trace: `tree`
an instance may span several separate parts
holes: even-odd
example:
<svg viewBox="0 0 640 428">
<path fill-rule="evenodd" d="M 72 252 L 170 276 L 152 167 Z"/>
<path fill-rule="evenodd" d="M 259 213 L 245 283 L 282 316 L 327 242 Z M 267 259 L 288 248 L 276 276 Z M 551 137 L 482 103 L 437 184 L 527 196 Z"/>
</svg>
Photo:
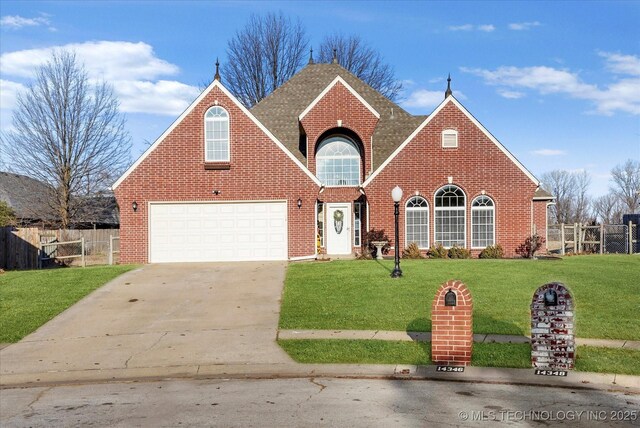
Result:
<svg viewBox="0 0 640 428">
<path fill-rule="evenodd" d="M 16 226 L 16 217 L 15 213 L 11 207 L 4 201 L 0 201 L 0 227 L 11 226 Z"/>
<path fill-rule="evenodd" d="M 622 220 L 623 209 L 619 198 L 613 194 L 607 194 L 593 200 L 592 207 L 594 216 L 603 224 L 620 224 Z"/>
<path fill-rule="evenodd" d="M 590 183 L 590 177 L 585 171 L 581 172 L 572 172 L 564 170 L 554 170 L 547 173 L 543 174 L 542 179 L 545 188 L 551 192 L 556 198 L 556 204 L 550 209 L 556 223 L 565 223 L 584 222 L 588 220 L 589 215 L 588 211 L 589 203 L 588 190 Z"/>
<path fill-rule="evenodd" d="M 402 84 L 396 79 L 393 69 L 390 65 L 384 62 L 380 53 L 376 51 L 364 42 L 359 36 L 355 35 L 346 36 L 338 33 L 331 34 L 333 35 L 326 36 L 320 46 L 319 61 L 326 63 L 332 62 L 335 48 L 338 63 L 375 89 L 391 100 L 395 100 L 398 96 L 402 88 Z"/>
<path fill-rule="evenodd" d="M 627 213 L 636 213 L 640 211 L 640 161 L 629 159 L 624 163 L 613 168 L 611 172 L 613 184 L 611 188 L 612 193 L 618 197 Z"/>
<path fill-rule="evenodd" d="M 17 105 L 13 117 L 13 129 L 2 136 L 2 144 L 16 171 L 51 184 L 54 189 L 54 194 L 49 203 L 58 215 L 61 228 L 68 228 L 85 198 L 106 189 L 129 163 L 130 138 L 124 127 L 125 119 L 119 112 L 118 103 L 111 86 L 105 82 L 92 83 L 83 65 L 79 64 L 74 53 L 66 51 L 58 51 L 53 53 L 48 62 L 37 69 L 34 81 L 17 98 Z"/>
<path fill-rule="evenodd" d="M 228 43 L 227 51 L 228 61 L 228 66 L 223 68 L 223 73 L 227 87 L 246 107 L 250 108 L 268 95 L 293 76 L 304 63 L 309 42 L 304 29 L 299 20 L 294 21 L 284 16 L 281 11 L 279 14 L 270 13 L 264 16 L 252 15 L 244 28 L 238 31 Z"/>
</svg>

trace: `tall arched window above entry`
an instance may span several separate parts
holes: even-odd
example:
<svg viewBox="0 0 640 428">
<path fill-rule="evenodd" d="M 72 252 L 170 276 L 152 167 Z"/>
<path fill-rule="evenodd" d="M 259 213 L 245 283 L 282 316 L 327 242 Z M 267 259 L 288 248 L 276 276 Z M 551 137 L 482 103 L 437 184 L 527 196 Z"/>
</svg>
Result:
<svg viewBox="0 0 640 428">
<path fill-rule="evenodd" d="M 427 249 L 429 246 L 429 210 L 427 201 L 423 198 L 419 196 L 415 196 L 407 201 L 405 211 L 406 226 L 405 235 L 405 242 L 408 244 L 414 242 L 422 249 Z"/>
<path fill-rule="evenodd" d="M 446 185 L 435 193 L 435 242 L 439 242 L 445 247 L 451 247 L 455 245 L 459 247 L 465 247 L 466 238 L 465 234 L 466 228 L 465 196 L 463 191 L 455 185 Z"/>
<path fill-rule="evenodd" d="M 360 153 L 355 143 L 346 137 L 340 136 L 333 136 L 320 143 L 316 156 L 316 167 L 318 179 L 326 186 L 356 186 L 360 184 L 360 166 L 361 160 Z"/>
<path fill-rule="evenodd" d="M 472 233 L 472 248 L 484 248 L 495 244 L 495 209 L 493 199 L 483 195 L 474 199 L 472 203 L 471 213 L 472 217 L 471 221 Z"/>
<path fill-rule="evenodd" d="M 205 161 L 210 162 L 230 162 L 229 131 L 229 116 L 227 111 L 223 107 L 215 106 L 207 110 L 205 114 Z"/>
</svg>

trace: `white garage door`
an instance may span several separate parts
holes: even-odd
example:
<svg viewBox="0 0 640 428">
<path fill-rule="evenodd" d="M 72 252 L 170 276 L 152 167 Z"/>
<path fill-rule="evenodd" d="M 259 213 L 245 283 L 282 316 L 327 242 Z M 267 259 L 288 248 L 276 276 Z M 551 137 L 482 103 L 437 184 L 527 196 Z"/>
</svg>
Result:
<svg viewBox="0 0 640 428">
<path fill-rule="evenodd" d="M 175 262 L 287 260 L 287 217 L 286 202 L 248 202 L 246 203 L 205 203 L 179 204 L 167 203 L 150 205 L 149 258 L 151 263 Z"/>
</svg>

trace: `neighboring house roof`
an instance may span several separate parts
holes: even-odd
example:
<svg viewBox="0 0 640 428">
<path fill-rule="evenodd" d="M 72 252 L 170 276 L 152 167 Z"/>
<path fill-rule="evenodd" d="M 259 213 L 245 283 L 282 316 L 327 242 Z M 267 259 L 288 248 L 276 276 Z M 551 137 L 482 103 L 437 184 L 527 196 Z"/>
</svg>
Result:
<svg viewBox="0 0 640 428">
<path fill-rule="evenodd" d="M 17 219 L 24 219 L 33 221 L 46 220 L 52 219 L 51 210 L 48 202 L 52 189 L 49 185 L 33 178 L 27 176 L 6 172 L 0 172 L 0 200 L 4 201 L 15 211 Z"/>
<path fill-rule="evenodd" d="M 425 120 L 426 116 L 413 116 L 371 87 L 340 65 L 333 64 L 309 64 L 276 90 L 253 107 L 251 111 L 261 123 L 272 132 L 293 155 L 302 162 L 306 163 L 305 154 L 300 150 L 299 143 L 300 134 L 299 117 L 338 76 L 346 82 L 372 108 L 379 114 L 380 118 L 373 135 L 373 143 L 372 164 L 373 170 L 377 169 L 400 144 Z"/>
<path fill-rule="evenodd" d="M 116 199 L 112 194 L 105 196 L 85 197 L 74 218 L 74 224 L 78 225 L 81 224 L 89 225 L 96 224 L 116 226 L 119 225 L 119 211 Z"/>
</svg>

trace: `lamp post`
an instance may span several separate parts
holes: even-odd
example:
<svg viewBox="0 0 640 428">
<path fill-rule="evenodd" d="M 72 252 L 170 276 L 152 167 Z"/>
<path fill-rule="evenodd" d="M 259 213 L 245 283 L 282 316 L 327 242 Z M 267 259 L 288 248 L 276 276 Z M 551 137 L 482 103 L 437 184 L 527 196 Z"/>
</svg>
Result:
<svg viewBox="0 0 640 428">
<path fill-rule="evenodd" d="M 402 198 L 403 193 L 402 189 L 398 186 L 396 186 L 391 193 L 392 198 L 394 202 L 395 231 L 395 265 L 394 269 L 391 274 L 391 278 L 398 278 L 402 276 L 402 272 L 400 268 L 399 247 L 399 203 Z"/>
</svg>

